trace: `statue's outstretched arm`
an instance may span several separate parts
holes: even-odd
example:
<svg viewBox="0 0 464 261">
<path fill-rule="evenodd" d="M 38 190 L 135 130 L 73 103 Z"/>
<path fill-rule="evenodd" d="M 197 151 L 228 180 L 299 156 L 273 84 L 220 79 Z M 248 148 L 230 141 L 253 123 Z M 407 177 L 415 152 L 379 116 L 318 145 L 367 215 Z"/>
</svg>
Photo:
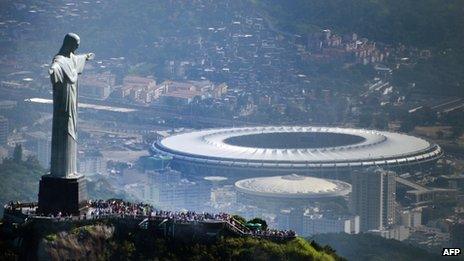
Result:
<svg viewBox="0 0 464 261">
<path fill-rule="evenodd" d="M 95 58 L 95 54 L 93 53 L 89 53 L 87 54 L 86 55 L 86 60 L 93 60 Z"/>
<path fill-rule="evenodd" d="M 88 54 L 78 54 L 73 56 L 73 58 L 76 70 L 78 74 L 81 74 L 83 72 L 85 63 L 86 61 L 91 60 L 95 57 L 95 54 L 91 53 L 86 53 Z"/>
</svg>

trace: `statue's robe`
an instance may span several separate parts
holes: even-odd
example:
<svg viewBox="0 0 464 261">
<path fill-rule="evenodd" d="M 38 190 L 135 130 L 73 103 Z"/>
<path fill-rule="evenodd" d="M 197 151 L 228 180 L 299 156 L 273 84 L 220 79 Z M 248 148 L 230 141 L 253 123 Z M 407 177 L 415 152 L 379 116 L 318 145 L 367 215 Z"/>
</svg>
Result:
<svg viewBox="0 0 464 261">
<path fill-rule="evenodd" d="M 53 88 L 53 112 L 52 135 L 51 162 L 51 175 L 58 177 L 69 177 L 77 174 L 77 109 L 78 87 L 78 74 L 82 73 L 86 60 L 86 55 L 75 55 L 71 53 L 69 57 L 61 55 L 56 55 L 50 68 L 49 72 Z"/>
</svg>

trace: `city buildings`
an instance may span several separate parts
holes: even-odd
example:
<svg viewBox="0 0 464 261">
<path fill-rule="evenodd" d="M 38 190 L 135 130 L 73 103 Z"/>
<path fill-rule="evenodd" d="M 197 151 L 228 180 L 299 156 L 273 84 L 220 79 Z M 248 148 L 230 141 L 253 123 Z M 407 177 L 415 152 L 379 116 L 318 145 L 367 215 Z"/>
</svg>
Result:
<svg viewBox="0 0 464 261">
<path fill-rule="evenodd" d="M 151 77 L 129 76 L 124 77 L 122 86 L 118 90 L 118 94 L 117 96 L 124 99 L 128 99 L 134 102 L 145 104 L 150 103 L 154 100 L 158 99 L 161 94 L 165 91 L 162 87 L 156 85 L 156 80 Z"/>
<path fill-rule="evenodd" d="M 405 195 L 405 199 L 411 204 L 415 206 L 421 206 L 433 204 L 435 200 L 457 200 L 458 189 L 454 188 L 440 188 L 426 187 L 401 177 L 396 176 L 396 180 L 397 184 L 408 189 Z"/>
<path fill-rule="evenodd" d="M 143 196 L 144 200 L 165 209 L 174 210 L 189 209 L 187 210 L 201 211 L 205 210 L 211 198 L 211 185 L 206 182 L 194 182 L 181 177 L 181 173 L 167 168 L 162 170 L 147 172 L 148 180 L 145 186 L 145 192 Z"/>
<path fill-rule="evenodd" d="M 189 104 L 195 100 L 193 99 L 200 99 L 200 100 L 208 98 L 219 98 L 226 94 L 228 89 L 227 85 L 224 83 L 217 85 L 214 84 L 210 81 L 205 80 L 203 81 L 189 81 L 183 82 L 169 81 L 165 81 L 159 85 L 167 92 L 161 97 L 161 102 L 167 105 L 185 105 Z"/>
<path fill-rule="evenodd" d="M 117 91 L 117 97 L 125 99 L 142 104 L 149 104 L 158 100 L 165 105 L 177 106 L 182 105 L 187 105 L 191 103 L 196 99 L 202 100 L 208 98 L 219 98 L 226 94 L 228 89 L 227 84 L 223 83 L 217 85 L 208 80 L 198 81 L 185 81 L 181 82 L 169 80 L 164 81 L 157 85 L 155 79 L 149 77 L 131 76 L 126 76 L 123 81 L 123 85 Z"/>
<path fill-rule="evenodd" d="M 300 234 L 303 233 L 303 213 L 301 209 L 295 209 L 290 207 L 281 210 L 277 213 L 276 217 L 277 223 L 277 227 L 281 229 L 288 230 L 292 229 L 293 230 Z"/>
<path fill-rule="evenodd" d="M 450 231 L 451 229 L 451 246 L 455 247 L 464 246 L 464 220 L 459 220 L 459 221 L 452 225 Z"/>
<path fill-rule="evenodd" d="M 382 229 L 378 229 L 370 230 L 367 232 L 373 234 L 389 239 L 394 239 L 400 241 L 407 240 L 410 236 L 410 228 L 400 225 L 396 226 L 393 226 L 388 228 Z"/>
<path fill-rule="evenodd" d="M 409 228 L 413 228 L 418 227 L 422 225 L 422 209 L 420 208 L 416 208 L 412 209 L 408 209 L 401 211 L 400 212 L 400 217 L 399 224 Z"/>
<path fill-rule="evenodd" d="M 31 152 L 36 156 L 39 163 L 44 169 L 49 169 L 50 167 L 51 153 L 51 135 L 41 131 L 37 131 L 35 132 L 29 133 L 28 138 L 30 138 Z"/>
<path fill-rule="evenodd" d="M 0 146 L 3 146 L 7 144 L 9 132 L 9 124 L 8 119 L 2 116 L 0 116 Z"/>
<path fill-rule="evenodd" d="M 352 185 L 351 206 L 353 213 L 360 216 L 360 231 L 378 230 L 382 230 L 395 223 L 395 211 L 396 184 L 395 177 L 397 173 L 376 168 L 374 169 L 370 168 L 362 171 L 354 171 L 351 176 Z"/>
<path fill-rule="evenodd" d="M 7 100 L 1 100 L 0 103 L 0 111 L 14 109 L 17 105 L 18 102 L 17 101 Z"/>
<path fill-rule="evenodd" d="M 104 100 L 108 98 L 115 86 L 115 75 L 108 72 L 98 74 L 89 74 L 83 76 L 80 82 L 80 92 L 84 97 L 88 97 L 93 98 Z"/>
<path fill-rule="evenodd" d="M 162 170 L 168 168 L 172 160 L 172 157 L 157 155 L 153 155 L 155 156 L 144 156 L 139 159 L 139 161 L 144 171 L 155 171 Z"/>
<path fill-rule="evenodd" d="M 330 29 L 326 29 L 319 32 L 308 35 L 306 45 L 309 51 L 312 52 L 312 57 L 321 60 L 335 60 L 360 63 L 364 64 L 377 63 L 384 61 L 384 59 L 390 55 L 388 48 L 379 48 L 376 43 L 365 38 L 359 38 L 356 33 L 348 34 L 342 36 L 335 34 Z"/>
<path fill-rule="evenodd" d="M 39 162 L 43 168 L 48 169 L 49 169 L 50 165 L 51 155 L 51 136 L 44 133 L 42 134 L 45 134 L 40 136 L 36 138 L 37 144 L 37 157 Z"/>
<path fill-rule="evenodd" d="M 106 163 L 103 158 L 103 156 L 101 152 L 94 150 L 90 150 L 92 151 L 79 151 L 78 155 L 77 164 L 78 172 L 85 175 L 100 174 L 105 174 L 106 172 Z"/>
<path fill-rule="evenodd" d="M 349 234 L 358 234 L 360 231 L 360 216 L 333 216 L 321 214 L 309 214 L 305 213 L 303 217 L 303 231 L 302 235 L 308 236 L 317 234 L 330 233 L 338 233 L 343 232 Z"/>
</svg>

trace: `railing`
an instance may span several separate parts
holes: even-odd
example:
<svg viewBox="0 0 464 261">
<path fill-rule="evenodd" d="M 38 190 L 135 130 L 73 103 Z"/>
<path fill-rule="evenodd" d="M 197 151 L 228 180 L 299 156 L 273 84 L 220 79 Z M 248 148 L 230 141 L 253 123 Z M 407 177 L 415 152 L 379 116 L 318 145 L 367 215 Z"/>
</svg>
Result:
<svg viewBox="0 0 464 261">
<path fill-rule="evenodd" d="M 225 221 L 226 227 L 233 231 L 234 232 L 242 236 L 245 236 L 249 234 L 250 233 L 248 233 L 244 231 L 243 231 L 230 222 L 229 221 Z"/>
<path fill-rule="evenodd" d="M 203 218 L 199 219 L 187 219 L 172 217 L 164 215 L 147 215 L 119 213 L 99 213 L 99 214 L 76 216 L 64 216 L 54 217 L 42 216 L 34 214 L 28 214 L 23 225 L 28 223 L 35 219 L 46 219 L 57 222 L 68 221 L 102 220 L 107 219 L 123 219 L 142 220 L 137 224 L 144 225 L 150 221 L 158 221 L 167 219 L 177 224 L 188 224 L 194 226 L 200 222 L 205 223 L 215 223 L 219 222 L 224 224 L 228 230 L 240 236 L 248 236 L 278 240 L 295 238 L 295 236 L 285 234 L 276 236 L 264 233 L 266 232 L 254 233 L 248 228 L 233 217 L 214 219 Z M 10 205 L 9 207 L 5 206 L 5 211 L 12 211 L 13 216 L 15 212 L 21 211 L 21 208 L 26 208 L 35 207 L 37 204 L 25 203 Z"/>
</svg>

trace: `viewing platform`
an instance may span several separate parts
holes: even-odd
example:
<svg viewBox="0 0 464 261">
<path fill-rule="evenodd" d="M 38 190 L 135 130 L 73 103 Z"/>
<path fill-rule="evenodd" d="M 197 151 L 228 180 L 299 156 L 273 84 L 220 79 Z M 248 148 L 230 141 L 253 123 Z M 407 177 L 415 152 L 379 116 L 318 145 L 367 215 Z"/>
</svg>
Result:
<svg viewBox="0 0 464 261">
<path fill-rule="evenodd" d="M 87 210 L 79 215 L 63 215 L 59 213 L 47 216 L 37 213 L 37 203 L 27 203 L 13 202 L 4 206 L 4 212 L 3 221 L 7 228 L 12 229 L 18 228 L 26 225 L 32 222 L 36 222 L 44 224 L 55 224 L 90 223 L 96 221 L 115 221 L 136 229 L 142 229 L 151 231 L 164 237 L 181 238 L 187 235 L 203 238 L 214 238 L 223 235 L 227 235 L 243 237 L 253 237 L 266 239 L 274 241 L 285 241 L 293 239 L 297 236 L 295 232 L 290 230 L 260 229 L 251 229 L 240 222 L 231 215 L 226 213 L 218 213 L 214 214 L 205 212 L 199 213 L 191 211 L 179 212 L 159 210 L 148 204 L 127 202 L 117 199 L 108 200 L 88 201 L 88 206 Z"/>
</svg>

